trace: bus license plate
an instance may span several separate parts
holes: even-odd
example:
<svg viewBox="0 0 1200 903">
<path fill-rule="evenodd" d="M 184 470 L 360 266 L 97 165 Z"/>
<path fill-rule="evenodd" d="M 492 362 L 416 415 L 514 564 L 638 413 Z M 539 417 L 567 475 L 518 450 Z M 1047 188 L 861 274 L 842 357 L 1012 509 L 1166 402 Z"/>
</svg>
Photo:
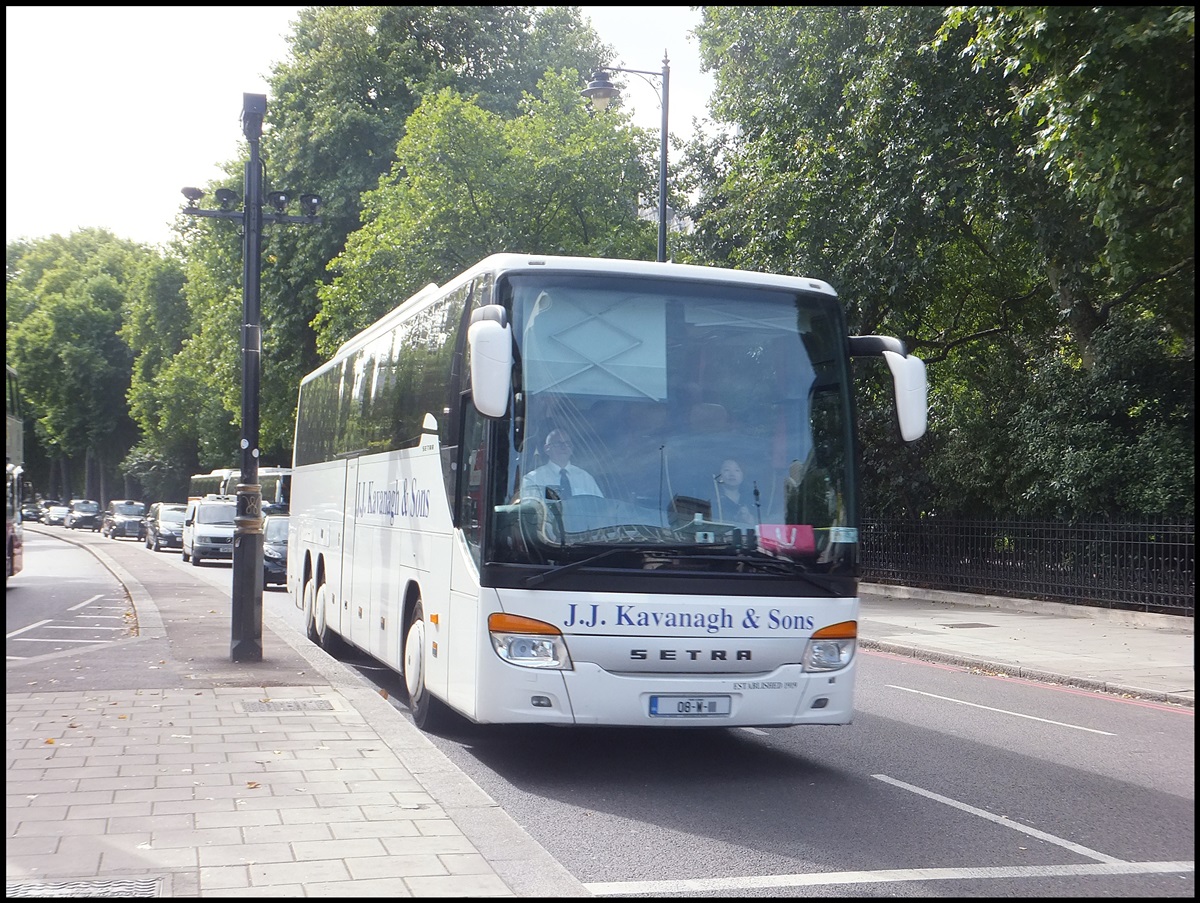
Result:
<svg viewBox="0 0 1200 903">
<path fill-rule="evenodd" d="M 728 716 L 731 712 L 731 697 L 726 695 L 722 696 L 702 696 L 668 695 L 666 696 L 651 696 L 649 703 L 649 716 L 654 717 L 686 717 L 709 716 Z"/>
</svg>

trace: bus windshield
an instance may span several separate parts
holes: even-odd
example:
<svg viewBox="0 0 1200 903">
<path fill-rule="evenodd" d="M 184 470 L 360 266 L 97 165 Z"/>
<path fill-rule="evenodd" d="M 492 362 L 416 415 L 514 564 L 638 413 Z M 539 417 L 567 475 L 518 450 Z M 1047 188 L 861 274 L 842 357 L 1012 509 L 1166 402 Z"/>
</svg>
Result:
<svg viewBox="0 0 1200 903">
<path fill-rule="evenodd" d="M 510 299 L 519 375 L 513 417 L 505 419 L 492 486 L 486 559 L 493 562 L 671 570 L 712 569 L 715 560 L 744 567 L 748 557 L 813 571 L 853 568 L 856 540 L 849 371 L 839 302 L 826 292 L 707 282 L 552 273 L 509 276 L 500 293 Z"/>
</svg>

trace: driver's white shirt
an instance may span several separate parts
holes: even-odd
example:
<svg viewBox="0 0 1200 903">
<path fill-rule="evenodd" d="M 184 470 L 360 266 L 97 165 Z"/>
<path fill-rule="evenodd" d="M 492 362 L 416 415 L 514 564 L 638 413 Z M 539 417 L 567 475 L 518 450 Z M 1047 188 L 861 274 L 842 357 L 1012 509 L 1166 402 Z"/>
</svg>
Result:
<svg viewBox="0 0 1200 903">
<path fill-rule="evenodd" d="M 556 488 L 561 484 L 560 470 L 565 470 L 571 485 L 572 495 L 581 495 L 604 496 L 594 478 L 588 472 L 573 464 L 567 464 L 564 469 L 551 462 L 537 468 L 526 475 L 522 481 L 521 490 L 523 495 L 535 490 L 539 497 L 544 497 L 544 488 L 548 486 Z"/>
</svg>

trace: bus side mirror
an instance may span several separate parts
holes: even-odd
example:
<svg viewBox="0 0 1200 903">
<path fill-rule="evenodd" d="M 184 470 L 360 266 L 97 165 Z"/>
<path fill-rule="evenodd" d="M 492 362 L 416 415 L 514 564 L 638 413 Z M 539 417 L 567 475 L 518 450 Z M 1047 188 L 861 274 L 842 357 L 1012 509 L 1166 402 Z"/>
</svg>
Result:
<svg viewBox="0 0 1200 903">
<path fill-rule="evenodd" d="M 912 355 L 904 355 L 885 349 L 882 353 L 892 373 L 899 425 L 902 438 L 909 443 L 924 435 L 927 427 L 927 396 L 928 392 L 926 370 L 923 360 Z"/>
<path fill-rule="evenodd" d="M 923 360 L 907 353 L 903 342 L 896 337 L 875 335 L 849 336 L 849 349 L 851 356 L 882 356 L 889 366 L 893 379 L 898 419 L 902 438 L 908 442 L 914 441 L 925 434 L 927 426 L 927 401 L 928 392 L 926 370 Z"/>
<path fill-rule="evenodd" d="M 498 305 L 488 305 L 473 311 L 467 337 L 470 350 L 470 374 L 472 394 L 475 406 L 483 416 L 495 418 L 505 415 L 510 395 L 513 358 L 512 336 L 505 310 Z"/>
</svg>

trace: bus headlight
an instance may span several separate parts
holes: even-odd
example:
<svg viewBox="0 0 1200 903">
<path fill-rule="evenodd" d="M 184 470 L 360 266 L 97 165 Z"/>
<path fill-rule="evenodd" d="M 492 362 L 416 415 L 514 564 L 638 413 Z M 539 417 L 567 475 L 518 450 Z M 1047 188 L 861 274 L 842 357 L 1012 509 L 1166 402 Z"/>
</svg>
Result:
<svg viewBox="0 0 1200 903">
<path fill-rule="evenodd" d="M 825 672 L 838 670 L 847 666 L 853 658 L 856 649 L 857 625 L 856 621 L 845 621 L 816 630 L 806 644 L 802 658 L 802 664 L 804 672 Z"/>
<path fill-rule="evenodd" d="M 533 619 L 501 613 L 491 613 L 488 620 L 490 638 L 497 655 L 506 662 L 523 667 L 549 669 L 571 670 L 573 666 L 565 641 L 560 631 L 550 624 Z"/>
</svg>

